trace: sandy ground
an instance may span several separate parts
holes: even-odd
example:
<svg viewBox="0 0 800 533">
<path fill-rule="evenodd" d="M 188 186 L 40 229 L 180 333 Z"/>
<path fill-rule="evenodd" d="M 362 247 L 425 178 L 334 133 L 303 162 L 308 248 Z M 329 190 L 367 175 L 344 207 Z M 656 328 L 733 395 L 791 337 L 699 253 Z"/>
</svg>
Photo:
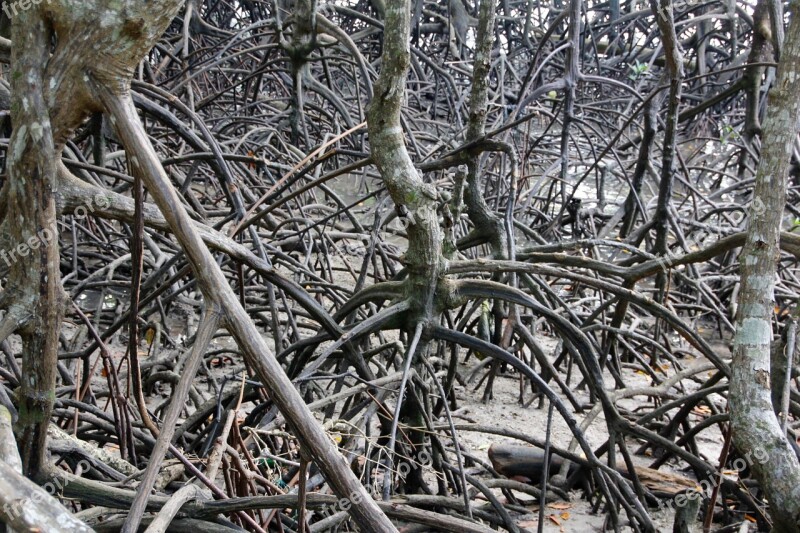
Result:
<svg viewBox="0 0 800 533">
<path fill-rule="evenodd" d="M 478 424 L 504 428 L 528 434 L 544 441 L 547 424 L 547 408 L 538 409 L 538 400 L 527 408 L 519 404 L 519 377 L 515 372 L 499 376 L 495 381 L 493 399 L 486 403 L 482 402 L 484 386 L 475 391 L 478 377 L 466 388 L 460 385 L 456 386 L 458 405 L 456 423 L 472 422 Z M 602 511 L 593 515 L 590 504 L 583 499 L 580 491 L 573 491 L 569 502 L 553 502 L 548 504 L 544 513 L 544 532 L 583 532 L 602 531 L 605 515 Z M 506 442 L 516 444 L 524 444 L 517 440 L 481 433 L 461 431 L 459 436 L 462 445 L 478 458 L 488 462 L 488 449 L 494 443 Z M 536 532 L 540 513 L 538 502 L 534 502 L 531 496 L 519 494 L 519 500 L 528 502 L 526 508 L 531 511 L 525 515 L 514 515 L 519 526 Z M 551 432 L 552 443 L 561 447 L 567 447 L 572 439 L 572 433 L 562 418 L 555 412 Z M 593 449 L 604 443 L 607 438 L 607 430 L 601 413 L 586 432 L 586 437 Z M 674 512 L 667 510 L 650 509 L 651 517 L 659 531 L 672 531 Z M 715 459 L 718 455 L 722 440 L 721 436 L 713 435 L 705 439 L 704 454 Z M 629 386 L 649 385 L 649 379 L 636 372 L 625 370 Z M 589 397 L 586 391 L 577 390 L 577 383 L 572 383 L 572 389 L 579 401 L 588 403 Z M 653 458 L 632 456 L 637 465 L 647 466 Z M 640 397 L 621 401 L 631 406 L 644 403 Z M 687 476 L 691 474 L 672 469 L 668 463 L 661 469 Z M 494 490 L 502 503 L 507 501 L 499 490 Z M 631 451 L 636 449 L 638 443 L 632 442 L 628 445 Z M 584 415 L 577 415 L 578 422 L 582 421 Z M 623 527 L 621 531 L 631 531 L 630 527 Z M 624 510 L 620 519 L 625 522 Z M 526 397 L 531 398 L 530 391 Z"/>
<path fill-rule="evenodd" d="M 467 387 L 456 385 L 457 400 L 456 423 L 471 423 L 504 428 L 523 433 L 544 440 L 547 422 L 547 408 L 538 409 L 538 400 L 527 408 L 519 404 L 519 375 L 512 371 L 500 375 L 495 379 L 493 399 L 486 403 L 481 402 L 485 384 L 476 390 L 477 383 L 485 371 L 480 371 Z M 549 503 L 543 515 L 545 532 L 585 532 L 602 531 L 606 513 L 602 511 L 593 515 L 590 504 L 581 497 L 581 492 L 574 491 L 569 502 L 558 501 Z M 506 441 L 521 445 L 522 442 L 484 433 L 461 431 L 459 437 L 462 446 L 480 460 L 489 463 L 487 452 L 492 444 Z M 512 513 L 519 526 L 535 532 L 540 516 L 538 503 L 529 495 L 515 494 L 530 512 L 526 514 Z M 698 439 L 702 454 L 714 464 L 722 444 L 722 437 L 714 429 L 704 432 Z M 586 430 L 585 435 L 594 449 L 607 440 L 607 429 L 601 412 Z M 555 445 L 566 448 L 572 439 L 572 433 L 557 412 L 553 418 L 552 441 Z M 651 508 L 650 513 L 659 531 L 672 531 L 673 514 L 670 510 L 661 511 Z M 627 367 L 622 374 L 628 387 L 651 386 L 650 377 Z M 587 391 L 576 388 L 579 373 L 576 369 L 571 388 L 578 401 L 587 406 L 587 411 L 575 416 L 581 423 L 591 407 Z M 186 316 L 172 316 L 174 328 L 170 332 L 178 342 L 186 338 Z M 649 404 L 644 396 L 619 400 L 618 405 L 632 411 Z M 555 339 L 544 336 L 537 336 L 545 351 L 551 355 L 556 345 Z M 234 344 L 229 337 L 213 341 L 214 348 L 233 348 Z M 150 400 L 160 404 L 169 393 L 170 387 L 161 387 L 161 395 L 156 394 Z M 478 362 L 473 358 L 459 370 L 463 376 L 469 375 L 470 367 Z M 633 457 L 638 465 L 648 466 L 652 461 L 652 457 Z M 211 371 L 218 378 L 230 373 L 231 368 L 218 368 Z M 675 469 L 669 463 L 662 468 L 686 476 L 690 474 Z M 502 503 L 507 501 L 499 489 L 493 489 Z M 686 366 L 703 363 L 686 359 L 681 362 Z M 632 440 L 628 445 L 631 452 L 639 446 Z M 97 386 L 104 387 L 103 378 L 96 377 Z M 665 367 L 666 374 L 673 375 L 674 369 Z M 271 335 L 264 335 L 267 342 L 272 345 Z M 199 383 L 204 383 L 207 378 L 198 375 Z M 530 401 L 531 395 L 529 387 L 525 398 Z M 236 367 L 240 364 L 239 360 L 230 362 Z M 609 375 L 606 384 L 614 384 Z M 186 315 L 193 314 L 190 310 L 184 309 Z M 121 347 L 117 355 L 121 355 L 125 350 Z M 624 525 L 625 517 L 623 510 L 621 517 Z M 627 526 L 621 531 L 632 531 Z M 387 337 L 395 336 L 393 331 Z"/>
</svg>

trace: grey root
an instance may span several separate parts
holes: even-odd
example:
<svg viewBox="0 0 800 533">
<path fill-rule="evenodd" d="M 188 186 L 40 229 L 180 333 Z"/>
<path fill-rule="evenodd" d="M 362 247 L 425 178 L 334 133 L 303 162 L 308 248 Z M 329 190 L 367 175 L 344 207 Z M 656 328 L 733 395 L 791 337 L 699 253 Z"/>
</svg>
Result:
<svg viewBox="0 0 800 533">
<path fill-rule="evenodd" d="M 800 0 L 783 2 L 589 2 L 361 0 L 356 4 L 302 0 L 214 2 L 202 0 L 19 0 L 3 3 L 0 20 L 0 114 L 5 166 L 0 199 L 0 528 L 6 531 L 334 531 L 525 532 L 565 518 L 549 512 L 574 489 L 585 489 L 567 525 L 583 530 L 600 517 L 597 528 L 654 532 L 666 526 L 653 508 L 669 509 L 673 530 L 755 527 L 779 533 L 800 533 L 800 473 L 797 321 L 800 316 L 800 210 Z M 495 414 L 524 414 L 530 428 Z M 497 439 L 486 461 L 474 435 L 483 443 Z M 695 482 L 712 488 L 693 501 Z"/>
</svg>

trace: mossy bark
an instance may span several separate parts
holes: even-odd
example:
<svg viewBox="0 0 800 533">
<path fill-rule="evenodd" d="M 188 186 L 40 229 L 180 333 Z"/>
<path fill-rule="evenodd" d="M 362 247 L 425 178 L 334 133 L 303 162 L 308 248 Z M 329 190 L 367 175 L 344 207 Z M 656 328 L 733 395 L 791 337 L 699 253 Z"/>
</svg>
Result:
<svg viewBox="0 0 800 533">
<path fill-rule="evenodd" d="M 315 420 L 227 282 L 182 205 L 140 121 L 130 95 L 130 83 L 136 67 L 154 45 L 182 6 L 182 0 L 53 0 L 33 6 L 13 21 L 14 53 L 12 60 L 15 129 L 10 152 L 10 175 L 5 223 L 12 237 L 29 240 L 39 230 L 53 230 L 49 242 L 13 265 L 10 279 L 24 296 L 17 301 L 24 346 L 23 364 L 28 382 L 22 388 L 19 438 L 28 472 L 35 473 L 45 465 L 45 440 L 54 398 L 58 343 L 62 312 L 60 264 L 55 228 L 58 164 L 63 146 L 77 128 L 91 114 L 107 112 L 127 153 L 133 173 L 140 176 L 189 259 L 205 300 L 221 309 L 227 326 L 270 395 L 339 496 L 351 499 L 353 519 L 366 531 L 393 532 L 397 530 L 378 508 L 321 426 Z M 139 516 L 130 517 L 131 530 L 136 530 Z"/>
<path fill-rule="evenodd" d="M 406 294 L 412 303 L 411 321 L 429 320 L 432 316 L 436 288 L 444 262 L 442 251 L 442 233 L 437 214 L 437 195 L 435 189 L 424 181 L 412 162 L 405 144 L 401 122 L 401 114 L 410 59 L 409 39 L 410 35 L 410 6 L 408 0 L 392 0 L 387 3 L 384 42 L 380 75 L 375 85 L 373 98 L 367 113 L 369 137 L 372 157 L 400 216 L 406 218 L 409 244 L 406 255 L 407 279 Z"/>
<path fill-rule="evenodd" d="M 741 277 L 740 304 L 737 311 L 730 395 L 730 408 L 734 444 L 744 456 L 769 457 L 764 463 L 756 461 L 752 465 L 769 502 L 775 532 L 800 533 L 800 463 L 781 428 L 773 409 L 770 387 L 770 347 L 773 335 L 772 327 L 776 265 L 780 252 L 780 232 L 784 210 L 789 166 L 800 113 L 800 94 L 797 90 L 797 81 L 800 77 L 800 21 L 797 17 L 800 2 L 794 1 L 792 7 L 794 12 L 788 29 L 778 70 L 776 85 L 770 94 L 763 135 L 761 159 L 757 171 L 753 202 L 750 207 L 746 242 L 740 255 Z"/>
</svg>

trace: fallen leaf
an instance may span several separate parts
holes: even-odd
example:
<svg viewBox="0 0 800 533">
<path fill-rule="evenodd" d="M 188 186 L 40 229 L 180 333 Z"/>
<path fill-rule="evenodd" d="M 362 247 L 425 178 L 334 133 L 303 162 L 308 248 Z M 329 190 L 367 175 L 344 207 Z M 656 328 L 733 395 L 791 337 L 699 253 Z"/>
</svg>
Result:
<svg viewBox="0 0 800 533">
<path fill-rule="evenodd" d="M 573 505 L 569 503 L 555 502 L 557 503 L 551 503 L 547 505 L 550 508 L 559 510 L 563 510 L 570 509 Z"/>
</svg>

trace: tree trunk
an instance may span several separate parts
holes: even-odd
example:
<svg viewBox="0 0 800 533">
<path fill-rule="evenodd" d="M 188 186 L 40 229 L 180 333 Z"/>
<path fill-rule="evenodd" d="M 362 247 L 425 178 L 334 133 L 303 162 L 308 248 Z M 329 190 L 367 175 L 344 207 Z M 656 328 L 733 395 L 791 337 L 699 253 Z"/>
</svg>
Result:
<svg viewBox="0 0 800 533">
<path fill-rule="evenodd" d="M 45 67 L 50 45 L 50 35 L 46 23 L 32 10 L 21 12 L 13 22 L 13 41 L 25 45 L 12 48 L 12 98 L 11 113 L 14 129 L 9 148 L 9 179 L 6 186 L 8 197 L 4 223 L 13 247 L 3 251 L 3 259 L 10 264 L 9 286 L 17 290 L 3 324 L 11 321 L 22 338 L 22 372 L 24 377 L 19 392 L 19 417 L 16 433 L 23 464 L 23 473 L 36 478 L 46 461 L 46 434 L 55 397 L 58 339 L 63 311 L 55 199 L 57 157 L 45 86 Z"/>
<path fill-rule="evenodd" d="M 490 0 L 481 0 L 480 5 L 473 72 L 468 129 L 465 142 L 475 142 L 485 135 L 485 127 L 488 110 L 489 76 L 491 65 L 491 53 L 494 42 L 494 26 L 496 3 Z M 490 209 L 485 200 L 481 177 L 481 154 L 475 154 L 469 158 L 467 164 L 468 170 L 464 192 L 464 199 L 469 217 L 474 227 L 473 232 L 482 241 L 487 240 L 496 259 L 508 259 L 508 239 L 502 218 Z"/>
<path fill-rule="evenodd" d="M 740 305 L 737 312 L 730 396 L 731 421 L 735 446 L 746 457 L 769 457 L 766 462 L 752 461 L 752 466 L 766 494 L 774 524 L 774 532 L 800 532 L 800 463 L 782 430 L 772 406 L 770 388 L 770 344 L 772 340 L 772 326 L 776 265 L 780 253 L 779 240 L 784 208 L 790 158 L 800 116 L 800 94 L 797 90 L 797 80 L 800 76 L 800 22 L 797 11 L 800 4 L 795 0 L 792 4 L 794 12 L 787 33 L 778 70 L 776 87 L 772 90 L 764 128 L 761 158 L 757 172 L 753 202 L 749 209 L 749 224 L 746 241 L 740 257 L 741 271 Z"/>
<path fill-rule="evenodd" d="M 11 237 L 30 246 L 11 266 L 11 283 L 17 283 L 20 291 L 6 320 L 16 320 L 23 339 L 23 371 L 26 379 L 21 388 L 19 438 L 27 473 L 35 473 L 45 465 L 45 438 L 54 399 L 58 341 L 63 306 L 56 224 L 57 163 L 65 143 L 88 116 L 103 111 L 112 117 L 134 173 L 142 179 L 189 259 L 206 302 L 219 309 L 246 359 L 298 436 L 305 453 L 316 462 L 337 494 L 351 503 L 350 513 L 364 531 L 391 532 L 397 530 L 374 502 L 320 424 L 314 418 L 232 290 L 220 268 L 200 238 L 156 154 L 139 119 L 129 91 L 134 70 L 179 11 L 181 0 L 89 0 L 82 2 L 52 0 L 23 11 L 13 20 L 14 54 L 12 61 L 14 134 L 9 156 L 10 176 L 5 224 Z M 136 531 L 140 516 L 129 515 L 128 530 Z M 40 232 L 53 231 L 45 239 Z M 9 330 L 5 320 L 0 330 Z"/>
<path fill-rule="evenodd" d="M 387 3 L 384 43 L 380 75 L 375 85 L 373 99 L 367 112 L 369 136 L 372 156 L 399 214 L 407 220 L 409 246 L 406 256 L 408 275 L 406 293 L 412 304 L 411 320 L 422 319 L 426 321 L 431 318 L 436 286 L 439 279 L 444 259 L 442 253 L 442 234 L 437 215 L 437 194 L 432 186 L 423 182 L 406 149 L 401 122 L 401 113 L 410 58 L 409 38 L 410 34 L 410 8 L 408 0 L 392 0 Z"/>
<path fill-rule="evenodd" d="M 655 14 L 665 52 L 667 81 L 669 85 L 668 108 L 662 154 L 662 165 L 657 206 L 655 216 L 656 238 L 654 249 L 655 255 L 667 255 L 670 220 L 669 208 L 672 197 L 673 182 L 674 178 L 677 140 L 678 114 L 682 91 L 683 67 L 683 58 L 680 50 L 673 17 L 671 0 L 651 0 L 651 8 Z M 659 285 L 663 291 L 664 280 L 660 280 Z"/>
</svg>

